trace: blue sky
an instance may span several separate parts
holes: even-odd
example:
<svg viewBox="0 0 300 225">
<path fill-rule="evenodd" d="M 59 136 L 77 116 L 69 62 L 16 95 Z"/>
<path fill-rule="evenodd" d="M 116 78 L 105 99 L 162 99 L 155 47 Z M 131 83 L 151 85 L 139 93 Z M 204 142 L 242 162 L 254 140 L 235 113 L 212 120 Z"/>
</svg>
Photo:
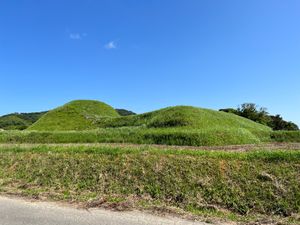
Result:
<svg viewBox="0 0 300 225">
<path fill-rule="evenodd" d="M 139 113 L 174 105 L 189 105 L 217 109 L 227 107 L 236 107 L 243 102 L 253 102 L 266 107 L 273 114 L 279 113 L 286 119 L 300 124 L 300 0 L 254 0 L 248 1 L 230 0 L 82 0 L 0 0 L 0 113 L 40 111 L 50 109 L 75 99 L 97 99 L 108 103 L 115 107 L 129 109 Z"/>
</svg>

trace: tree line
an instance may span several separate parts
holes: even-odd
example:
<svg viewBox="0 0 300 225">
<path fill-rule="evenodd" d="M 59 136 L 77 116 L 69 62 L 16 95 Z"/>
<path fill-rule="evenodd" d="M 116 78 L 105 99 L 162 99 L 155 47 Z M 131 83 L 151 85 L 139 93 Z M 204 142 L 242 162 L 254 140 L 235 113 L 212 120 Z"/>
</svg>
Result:
<svg viewBox="0 0 300 225">
<path fill-rule="evenodd" d="M 236 109 L 232 108 L 220 109 L 219 111 L 236 114 L 236 115 L 241 116 L 270 127 L 274 130 L 299 130 L 299 127 L 294 123 L 289 121 L 285 121 L 282 117 L 282 116 L 278 114 L 276 115 L 270 115 L 267 110 L 267 109 L 263 107 L 259 107 L 259 106 L 253 103 L 244 103 Z"/>
</svg>

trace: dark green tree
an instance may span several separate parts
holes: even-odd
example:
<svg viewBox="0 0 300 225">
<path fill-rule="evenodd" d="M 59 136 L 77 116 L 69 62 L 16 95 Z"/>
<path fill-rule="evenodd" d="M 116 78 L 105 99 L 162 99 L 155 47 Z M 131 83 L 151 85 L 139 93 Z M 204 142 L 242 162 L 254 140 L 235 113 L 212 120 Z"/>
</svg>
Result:
<svg viewBox="0 0 300 225">
<path fill-rule="evenodd" d="M 283 119 L 280 115 L 276 115 L 274 116 L 270 116 L 271 120 L 268 125 L 274 130 L 299 130 L 298 126 L 295 124 L 291 122 L 288 122 L 284 120 Z"/>
<path fill-rule="evenodd" d="M 249 119 L 262 124 L 267 125 L 270 121 L 269 113 L 268 113 L 266 108 L 262 107 L 260 107 L 257 105 L 253 103 L 245 103 L 238 107 L 237 111 L 238 115 Z"/>
<path fill-rule="evenodd" d="M 262 107 L 260 107 L 257 105 L 253 103 L 244 103 L 236 109 L 230 108 L 224 109 L 220 109 L 220 111 L 231 113 L 241 116 L 259 123 L 266 125 L 270 127 L 274 130 L 299 130 L 299 128 L 295 123 L 286 121 L 278 114 L 274 116 L 273 115 L 269 115 L 266 108 Z"/>
</svg>

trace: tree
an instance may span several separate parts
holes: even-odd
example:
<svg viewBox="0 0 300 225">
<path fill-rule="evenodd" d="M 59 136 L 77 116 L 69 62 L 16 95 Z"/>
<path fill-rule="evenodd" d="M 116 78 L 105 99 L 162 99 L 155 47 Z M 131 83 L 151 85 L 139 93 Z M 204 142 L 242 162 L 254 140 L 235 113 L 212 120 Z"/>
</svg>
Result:
<svg viewBox="0 0 300 225">
<path fill-rule="evenodd" d="M 283 118 L 278 114 L 274 116 L 270 116 L 271 120 L 269 124 L 268 125 L 274 130 L 299 130 L 298 126 L 295 124 L 291 122 L 284 121 Z"/>
<path fill-rule="evenodd" d="M 253 103 L 244 103 L 236 109 L 230 108 L 224 109 L 220 109 L 220 111 L 231 113 L 244 117 L 259 123 L 266 125 L 270 127 L 274 130 L 299 130 L 298 126 L 292 122 L 288 122 L 286 121 L 278 114 L 274 116 L 273 115 L 269 115 L 266 108 L 262 107 L 260 107 L 257 105 Z"/>
<path fill-rule="evenodd" d="M 262 124 L 266 125 L 270 122 L 270 118 L 268 115 L 267 109 L 263 107 L 259 107 L 259 106 L 253 103 L 245 103 L 238 107 L 237 111 L 238 115 L 249 119 Z"/>
</svg>

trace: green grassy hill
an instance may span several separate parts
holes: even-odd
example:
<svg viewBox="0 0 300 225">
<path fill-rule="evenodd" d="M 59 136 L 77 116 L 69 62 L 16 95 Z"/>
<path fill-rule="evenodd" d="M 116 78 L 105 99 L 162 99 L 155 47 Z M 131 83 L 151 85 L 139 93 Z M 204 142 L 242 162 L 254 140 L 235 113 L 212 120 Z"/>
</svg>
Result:
<svg viewBox="0 0 300 225">
<path fill-rule="evenodd" d="M 0 117 L 0 129 L 9 130 L 24 130 L 38 120 L 41 116 L 45 114 L 47 112 L 37 112 L 35 113 L 14 113 L 6 115 Z"/>
<path fill-rule="evenodd" d="M 143 143 L 168 144 L 175 145 L 215 145 L 238 144 L 245 144 L 258 143 L 269 140 L 271 128 L 257 123 L 242 117 L 228 113 L 188 106 L 174 106 L 143 114 L 114 118 L 107 118 L 97 121 L 98 128 L 114 128 L 115 132 L 124 136 L 129 136 L 130 142 Z M 138 140 L 131 140 L 135 135 Z M 121 142 L 128 142 L 124 137 Z"/>
<path fill-rule="evenodd" d="M 246 129 L 252 131 L 270 131 L 271 129 L 266 126 L 256 123 L 252 121 L 235 115 L 217 111 L 208 109 L 199 108 L 188 106 L 177 106 L 173 107 L 170 107 L 155 111 L 138 115 L 132 115 L 123 117 L 115 118 L 109 118 L 101 120 L 97 123 L 99 127 L 137 127 L 141 126 L 149 128 L 168 128 L 181 127 L 197 129 L 201 129 L 202 131 L 214 129 Z"/>
<path fill-rule="evenodd" d="M 42 117 L 38 121 L 28 128 L 28 130 L 50 131 L 77 130 L 84 130 L 93 129 L 97 128 L 95 121 L 100 121 L 101 118 L 108 117 L 108 118 L 119 117 L 117 111 L 110 106 L 104 103 L 98 101 L 84 100 L 77 100 L 68 103 L 47 113 Z"/>
<path fill-rule="evenodd" d="M 74 142 L 116 142 L 146 144 L 192 145 L 194 146 L 209 145 L 246 144 L 258 143 L 270 140 L 270 136 L 271 128 L 233 114 L 188 106 L 182 106 L 170 107 L 155 111 L 138 115 L 121 116 L 111 107 L 103 103 L 95 101 L 73 101 L 44 115 L 41 119 L 31 126 L 28 130 L 39 131 L 84 131 L 78 134 L 72 133 L 61 133 L 57 136 L 55 133 L 47 134 L 30 134 L 30 136 L 34 135 L 38 140 L 43 139 L 53 142 L 63 143 Z M 87 130 L 95 130 L 87 133 Z"/>
<path fill-rule="evenodd" d="M 34 123 L 39 119 L 45 114 L 49 111 L 45 111 L 43 112 L 21 113 L 13 113 L 1 116 L 0 119 L 0 129 L 7 130 L 22 130 L 26 129 Z M 121 117 L 122 116 L 135 115 L 135 113 L 131 111 L 124 109 L 115 109 Z"/>
</svg>

